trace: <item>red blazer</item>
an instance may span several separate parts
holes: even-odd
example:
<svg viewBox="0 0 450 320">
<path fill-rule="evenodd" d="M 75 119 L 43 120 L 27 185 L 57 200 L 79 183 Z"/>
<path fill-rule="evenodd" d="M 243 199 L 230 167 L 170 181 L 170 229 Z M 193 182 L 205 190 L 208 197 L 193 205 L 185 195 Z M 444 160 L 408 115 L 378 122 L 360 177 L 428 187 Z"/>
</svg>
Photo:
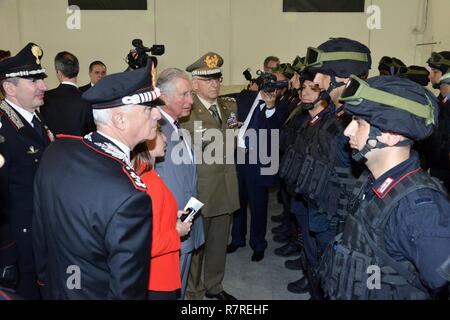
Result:
<svg viewBox="0 0 450 320">
<path fill-rule="evenodd" d="M 171 192 L 154 170 L 142 174 L 141 178 L 147 187 L 147 194 L 151 197 L 153 214 L 152 222 L 153 222 L 151 250 L 149 278 L 148 290 L 157 291 L 173 291 L 181 288 L 180 261 L 180 248 L 181 244 L 179 235 L 176 228 L 178 206 L 175 198 Z"/>
</svg>

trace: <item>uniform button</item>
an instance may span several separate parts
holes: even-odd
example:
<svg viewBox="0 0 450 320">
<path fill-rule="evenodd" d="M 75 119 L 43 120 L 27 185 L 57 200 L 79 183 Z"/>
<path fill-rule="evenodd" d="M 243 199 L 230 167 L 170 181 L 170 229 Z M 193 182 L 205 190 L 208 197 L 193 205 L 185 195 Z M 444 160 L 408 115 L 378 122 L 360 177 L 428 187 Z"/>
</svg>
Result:
<svg viewBox="0 0 450 320">
<path fill-rule="evenodd" d="M 26 233 L 27 231 L 26 227 L 25 229 L 24 227 L 23 232 Z"/>
<path fill-rule="evenodd" d="M 35 159 L 36 164 L 39 160 L 37 159 Z"/>
</svg>

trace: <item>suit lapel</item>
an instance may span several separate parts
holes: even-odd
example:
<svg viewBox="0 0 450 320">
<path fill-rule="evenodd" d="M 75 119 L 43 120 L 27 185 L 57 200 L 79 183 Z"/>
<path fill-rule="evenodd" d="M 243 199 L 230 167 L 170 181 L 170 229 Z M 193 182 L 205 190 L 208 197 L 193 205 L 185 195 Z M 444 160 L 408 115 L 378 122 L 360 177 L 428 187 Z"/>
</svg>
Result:
<svg viewBox="0 0 450 320">
<path fill-rule="evenodd" d="M 166 157 L 171 155 L 173 148 L 181 143 L 183 151 L 183 159 L 189 161 L 189 163 L 193 163 L 188 153 L 187 147 L 185 142 L 179 139 L 179 135 L 176 132 L 169 120 L 163 115 L 162 116 L 161 123 L 162 131 L 166 134 L 166 138 L 171 145 L 170 150 L 168 147 L 168 152 L 166 152 Z M 189 134 L 186 138 L 186 133 L 182 137 L 187 139 L 187 142 L 191 149 L 191 154 L 195 160 L 195 155 L 192 149 L 192 145 L 191 140 Z"/>
</svg>

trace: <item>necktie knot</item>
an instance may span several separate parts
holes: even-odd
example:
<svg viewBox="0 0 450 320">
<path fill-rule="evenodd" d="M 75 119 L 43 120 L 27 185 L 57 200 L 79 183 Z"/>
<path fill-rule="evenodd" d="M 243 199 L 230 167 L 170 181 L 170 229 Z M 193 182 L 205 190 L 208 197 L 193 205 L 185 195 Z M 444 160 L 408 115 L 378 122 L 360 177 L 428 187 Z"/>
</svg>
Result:
<svg viewBox="0 0 450 320">
<path fill-rule="evenodd" d="M 180 125 L 178 121 L 179 120 L 176 120 L 172 123 L 178 128 L 176 129 L 180 129 Z"/>
</svg>

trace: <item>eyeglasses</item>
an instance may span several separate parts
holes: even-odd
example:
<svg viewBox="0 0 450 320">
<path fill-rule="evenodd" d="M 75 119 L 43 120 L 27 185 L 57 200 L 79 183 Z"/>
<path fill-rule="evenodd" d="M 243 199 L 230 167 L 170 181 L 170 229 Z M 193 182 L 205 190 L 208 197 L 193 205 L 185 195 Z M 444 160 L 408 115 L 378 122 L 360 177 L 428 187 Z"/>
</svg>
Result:
<svg viewBox="0 0 450 320">
<path fill-rule="evenodd" d="M 214 82 L 215 83 L 222 83 L 223 79 L 223 77 L 217 78 L 206 78 L 196 77 L 195 79 L 202 81 L 208 84 L 209 85 L 210 85 Z"/>
<path fill-rule="evenodd" d="M 450 66 L 450 60 L 448 60 L 445 58 L 440 54 L 436 52 L 432 52 L 431 56 L 427 61 L 428 64 L 438 65 L 443 65 Z"/>
<path fill-rule="evenodd" d="M 309 67 L 322 67 L 324 62 L 330 61 L 345 60 L 351 60 L 364 62 L 368 62 L 368 57 L 366 53 L 345 51 L 339 52 L 325 52 L 319 49 L 311 47 L 308 47 L 306 56 L 305 60 L 305 64 Z"/>
<path fill-rule="evenodd" d="M 353 75 L 350 75 L 351 80 L 347 84 L 339 100 L 344 103 L 354 106 L 360 106 L 364 99 L 374 102 L 394 107 L 408 112 L 419 117 L 426 119 L 426 125 L 434 124 L 433 108 L 431 102 L 427 96 L 428 105 L 424 105 L 412 100 L 407 99 L 384 91 L 373 88 L 371 88 L 369 84 L 361 79 Z"/>
</svg>

